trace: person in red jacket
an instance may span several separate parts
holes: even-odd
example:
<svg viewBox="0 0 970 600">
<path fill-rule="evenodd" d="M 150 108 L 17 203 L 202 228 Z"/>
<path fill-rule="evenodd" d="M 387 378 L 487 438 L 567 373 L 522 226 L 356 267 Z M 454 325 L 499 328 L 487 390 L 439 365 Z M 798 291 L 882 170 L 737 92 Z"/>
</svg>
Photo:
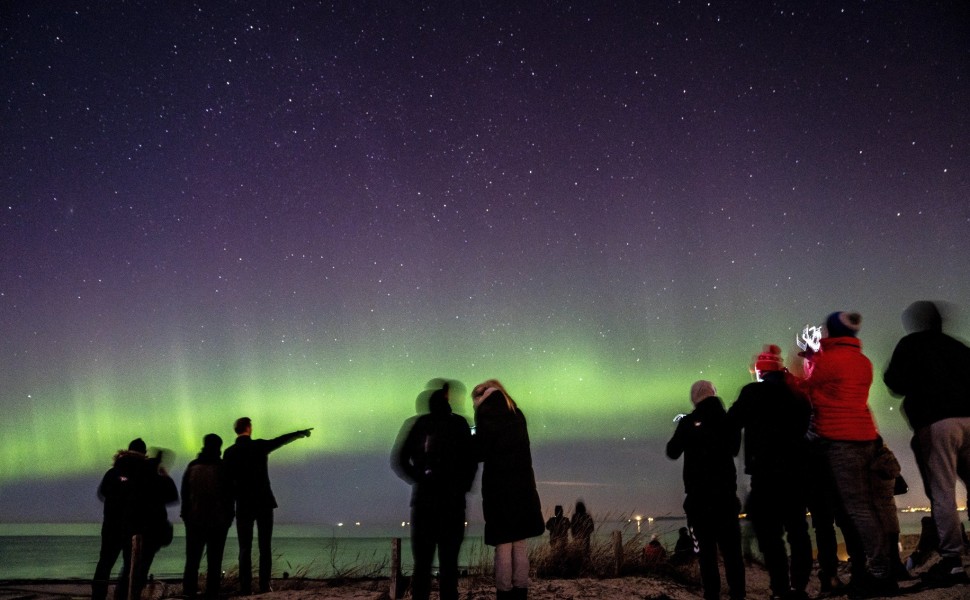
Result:
<svg viewBox="0 0 970 600">
<path fill-rule="evenodd" d="M 891 568 L 890 532 L 885 532 L 882 517 L 873 499 L 885 496 L 888 484 L 890 497 L 893 480 L 886 480 L 870 468 L 884 447 L 868 404 L 868 393 L 873 380 L 873 369 L 870 360 L 863 354 L 861 341 L 856 337 L 861 327 L 861 314 L 854 312 L 834 312 L 826 319 L 820 354 L 814 356 L 811 376 L 799 385 L 811 401 L 813 412 L 811 433 L 835 484 L 837 499 L 863 544 L 866 556 L 865 572 L 861 577 L 854 575 L 850 584 L 851 592 L 855 597 L 872 597 L 892 594 L 899 590 Z"/>
</svg>

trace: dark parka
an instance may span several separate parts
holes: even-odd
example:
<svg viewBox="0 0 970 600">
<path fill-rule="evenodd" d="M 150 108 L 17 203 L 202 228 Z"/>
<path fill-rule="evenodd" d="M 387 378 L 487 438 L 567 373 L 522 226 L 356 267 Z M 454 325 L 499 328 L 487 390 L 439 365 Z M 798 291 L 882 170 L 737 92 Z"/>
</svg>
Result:
<svg viewBox="0 0 970 600">
<path fill-rule="evenodd" d="M 104 520 L 102 530 L 103 535 L 118 535 L 126 540 L 137 534 L 144 535 L 145 543 L 159 547 L 168 545 L 172 538 L 172 527 L 168 519 L 166 505 L 178 502 L 178 490 L 170 477 L 160 471 L 160 459 L 150 458 L 137 452 L 121 451 L 116 455 L 114 465 L 104 476 L 97 492 L 104 503 Z"/>
<path fill-rule="evenodd" d="M 465 508 L 465 494 L 471 489 L 477 469 L 477 463 L 473 454 L 471 430 L 465 418 L 453 413 L 446 394 L 436 394 L 431 395 L 429 403 L 430 412 L 416 418 L 397 448 L 393 457 L 395 470 L 401 478 L 412 484 L 411 505 L 447 508 Z"/>
<path fill-rule="evenodd" d="M 743 387 L 738 398 L 728 411 L 729 420 L 734 427 L 744 430 L 744 457 L 745 471 L 754 480 L 765 478 L 775 482 L 788 480 L 804 482 L 808 447 L 805 436 L 810 424 L 811 406 L 805 397 L 797 393 L 787 384 L 785 371 L 773 371 L 764 374 L 763 381 L 750 383 Z"/>
<path fill-rule="evenodd" d="M 698 403 L 694 411 L 681 419 L 666 449 L 668 457 L 675 460 L 684 455 L 683 477 L 686 495 L 684 507 L 689 517 L 692 511 L 718 507 L 733 498 L 736 503 L 737 475 L 733 458 L 739 453 L 741 437 L 740 431 L 730 425 L 721 399 L 716 396 L 710 396 Z"/>
<path fill-rule="evenodd" d="M 474 437 L 476 457 L 483 463 L 481 491 L 485 524 L 484 537 L 485 543 L 492 546 L 526 539 L 544 534 L 544 523 L 532 465 L 531 452 L 526 420 L 523 414 L 517 407 L 511 410 L 503 393 L 496 389 L 480 402 L 475 411 L 476 433 Z"/>
<path fill-rule="evenodd" d="M 898 342 L 884 376 L 884 382 L 893 393 L 903 396 L 902 408 L 912 428 L 916 430 L 941 420 L 949 418 L 970 416 L 970 391 L 963 378 L 970 370 L 970 349 L 960 341 L 944 333 L 940 325 L 936 324 L 929 329 L 907 335 Z"/>
</svg>

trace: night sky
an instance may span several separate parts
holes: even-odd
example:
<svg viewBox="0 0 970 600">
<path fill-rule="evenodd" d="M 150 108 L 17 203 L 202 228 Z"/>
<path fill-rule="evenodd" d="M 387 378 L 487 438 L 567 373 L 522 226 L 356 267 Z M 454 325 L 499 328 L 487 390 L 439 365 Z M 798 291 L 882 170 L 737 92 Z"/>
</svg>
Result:
<svg viewBox="0 0 970 600">
<path fill-rule="evenodd" d="M 471 386 L 491 377 L 501 379 L 528 416 L 543 509 L 585 498 L 593 514 L 681 514 L 681 465 L 662 454 L 694 379 L 712 379 L 728 405 L 747 381 L 752 357 L 767 342 L 793 353 L 795 333 L 840 308 L 861 311 L 863 349 L 876 366 L 870 406 L 914 490 L 899 504 L 924 504 L 908 444 L 909 428 L 880 378 L 902 328 L 899 314 L 914 299 L 940 299 L 962 306 L 970 296 L 970 13 L 964 2 L 409 2 L 4 2 L 0 9 L 0 509 L 3 521 L 99 521 L 96 485 L 115 451 L 135 437 L 174 451 L 172 474 L 178 478 L 210 430 L 232 443 L 232 421 L 247 414 L 259 438 L 315 426 L 312 437 L 285 447 L 270 457 L 280 522 L 399 521 L 407 518 L 409 489 L 387 466 L 390 447 L 428 379 L 448 376 Z M 950 332 L 970 338 L 970 328 L 958 311 Z M 481 514 L 478 492 L 468 496 L 472 520 Z M 472 417 L 467 397 L 457 409 Z"/>
</svg>

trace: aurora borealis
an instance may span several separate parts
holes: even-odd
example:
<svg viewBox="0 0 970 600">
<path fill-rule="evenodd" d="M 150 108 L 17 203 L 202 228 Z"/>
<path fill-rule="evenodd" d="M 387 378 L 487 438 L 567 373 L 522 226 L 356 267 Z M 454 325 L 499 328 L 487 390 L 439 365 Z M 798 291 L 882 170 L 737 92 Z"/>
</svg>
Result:
<svg viewBox="0 0 970 600">
<path fill-rule="evenodd" d="M 593 511 L 678 513 L 682 499 L 679 466 L 660 451 L 695 379 L 712 379 L 728 404 L 747 380 L 750 360 L 764 343 L 778 343 L 791 354 L 800 327 L 840 308 L 863 313 L 862 339 L 879 377 L 902 330 L 898 314 L 912 301 L 926 298 L 965 304 L 970 296 L 970 45 L 970 19 L 961 3 L 776 2 L 754 7 L 719 2 L 487 3 L 140 3 L 8 2 L 0 11 L 0 357 L 0 512 L 6 520 L 99 520 L 94 490 L 113 453 L 135 436 L 173 451 L 176 477 L 211 430 L 231 444 L 233 419 L 248 414 L 259 438 L 314 426 L 313 436 L 282 449 L 270 459 L 280 522 L 330 522 L 406 515 L 408 490 L 389 470 L 386 455 L 426 381 L 443 376 L 472 385 L 493 376 L 502 380 L 528 416 L 544 509 L 584 497 Z M 870 399 L 879 427 L 903 461 L 914 504 L 921 503 L 904 420 L 880 381 Z M 970 338 L 968 322 L 955 320 L 949 331 Z"/>
</svg>

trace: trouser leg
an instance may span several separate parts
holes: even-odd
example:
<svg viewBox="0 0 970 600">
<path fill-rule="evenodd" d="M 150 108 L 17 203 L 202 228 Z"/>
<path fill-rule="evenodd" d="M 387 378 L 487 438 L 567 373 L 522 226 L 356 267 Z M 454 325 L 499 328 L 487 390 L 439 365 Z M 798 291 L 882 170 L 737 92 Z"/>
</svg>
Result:
<svg viewBox="0 0 970 600">
<path fill-rule="evenodd" d="M 183 574 L 183 592 L 185 596 L 194 596 L 198 591 L 199 569 L 205 543 L 205 539 L 204 534 L 200 527 L 187 525 L 185 529 L 185 541 L 186 545 L 185 554 L 185 562 Z"/>
<path fill-rule="evenodd" d="M 259 588 L 262 593 L 270 591 L 272 572 L 273 559 L 272 550 L 272 539 L 274 524 L 274 512 L 271 508 L 261 513 L 257 519 L 259 554 Z"/>
<path fill-rule="evenodd" d="M 458 560 L 460 549 L 464 536 L 464 510 L 448 516 L 446 522 L 441 524 L 438 548 L 438 559 L 440 571 L 439 588 L 441 600 L 458 600 Z"/>
<path fill-rule="evenodd" d="M 228 527 L 219 526 L 212 529 L 207 541 L 207 567 L 205 597 L 210 598 L 218 598 L 221 589 L 222 571 L 222 565 L 225 547 L 228 531 Z"/>
<path fill-rule="evenodd" d="M 420 515 L 413 510 L 412 514 L 411 543 L 414 566 L 411 584 L 411 591 L 413 600 L 426 600 L 430 597 L 432 564 L 435 550 L 435 537 L 432 523 L 424 520 L 431 515 Z"/>
<path fill-rule="evenodd" d="M 252 594 L 252 546 L 255 518 L 255 516 L 250 514 L 237 514 L 236 520 L 239 551 L 238 558 L 239 581 L 240 593 L 244 595 Z"/>
<path fill-rule="evenodd" d="M 115 534 L 111 535 L 102 534 L 101 547 L 100 546 L 99 559 L 95 571 L 92 583 L 92 600 L 104 600 L 107 596 L 107 592 L 111 577 L 111 572 L 122 550 L 121 540 L 123 536 Z"/>
<path fill-rule="evenodd" d="M 930 489 L 932 513 L 940 538 L 939 553 L 945 557 L 960 557 L 963 550 L 962 532 L 956 505 L 956 485 L 957 469 L 970 437 L 970 419 L 963 418 L 943 419 L 920 429 L 917 433 L 921 450 L 924 452 L 928 485 Z"/>
</svg>

